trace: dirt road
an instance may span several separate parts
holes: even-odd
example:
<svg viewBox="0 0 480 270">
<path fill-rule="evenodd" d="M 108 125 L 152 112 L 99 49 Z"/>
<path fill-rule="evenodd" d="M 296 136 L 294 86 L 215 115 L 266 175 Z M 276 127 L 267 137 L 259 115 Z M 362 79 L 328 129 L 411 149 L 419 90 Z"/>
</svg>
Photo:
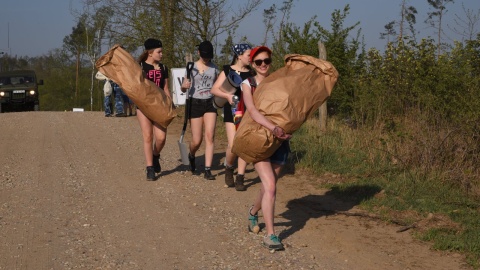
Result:
<svg viewBox="0 0 480 270">
<path fill-rule="evenodd" d="M 182 119 L 175 119 L 168 129 L 167 145 L 161 155 L 162 175 L 156 182 L 145 181 L 144 162 L 140 131 L 135 117 L 119 118 L 105 118 L 101 112 L 22 112 L 0 114 L 0 269 L 256 269 L 467 269 L 462 255 L 433 251 L 428 244 L 414 240 L 409 232 L 397 233 L 398 227 L 360 217 L 330 214 L 336 211 L 360 211 L 351 203 L 338 201 L 323 190 L 314 187 L 315 182 L 321 180 L 299 173 L 285 175 L 279 182 L 276 216 L 276 228 L 286 245 L 286 251 L 271 253 L 261 246 L 262 235 L 247 233 L 247 210 L 261 185 L 252 167 L 248 167 L 248 191 L 240 192 L 225 187 L 221 167 L 224 144 L 217 143 L 213 173 L 218 174 L 216 181 L 205 181 L 202 176 L 192 176 L 180 162 L 177 142 L 182 124 Z M 203 159 L 198 157 L 197 162 L 202 167 Z"/>
</svg>

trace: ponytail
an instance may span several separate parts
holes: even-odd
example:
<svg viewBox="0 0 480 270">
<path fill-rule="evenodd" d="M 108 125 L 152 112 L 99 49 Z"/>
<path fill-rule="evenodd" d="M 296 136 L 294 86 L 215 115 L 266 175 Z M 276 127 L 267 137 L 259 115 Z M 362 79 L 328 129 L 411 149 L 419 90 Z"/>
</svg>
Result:
<svg viewBox="0 0 480 270">
<path fill-rule="evenodd" d="M 150 50 L 145 50 L 138 58 L 137 60 L 139 63 L 144 62 L 148 57 L 149 52 L 150 54 Z"/>
</svg>

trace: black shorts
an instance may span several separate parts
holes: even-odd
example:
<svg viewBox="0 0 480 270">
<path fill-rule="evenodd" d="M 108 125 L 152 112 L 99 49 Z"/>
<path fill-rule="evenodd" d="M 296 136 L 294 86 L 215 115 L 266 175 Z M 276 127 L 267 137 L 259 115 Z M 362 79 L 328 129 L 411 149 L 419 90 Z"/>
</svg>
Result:
<svg viewBox="0 0 480 270">
<path fill-rule="evenodd" d="M 223 109 L 224 119 L 224 123 L 230 122 L 228 123 L 234 123 L 234 122 L 231 106 L 228 102 L 224 105 Z"/>
<path fill-rule="evenodd" d="M 290 147 L 289 142 L 290 141 L 286 140 L 284 141 L 283 141 L 279 148 L 278 148 L 270 158 L 270 162 L 273 163 L 281 165 L 285 165 L 288 159 L 288 156 L 290 152 Z"/>
<path fill-rule="evenodd" d="M 198 99 L 192 98 L 192 100 L 186 102 L 191 102 L 190 113 L 190 118 L 198 118 L 203 117 L 205 113 L 213 113 L 217 114 L 217 110 L 213 105 L 213 98 L 205 99 Z"/>
</svg>

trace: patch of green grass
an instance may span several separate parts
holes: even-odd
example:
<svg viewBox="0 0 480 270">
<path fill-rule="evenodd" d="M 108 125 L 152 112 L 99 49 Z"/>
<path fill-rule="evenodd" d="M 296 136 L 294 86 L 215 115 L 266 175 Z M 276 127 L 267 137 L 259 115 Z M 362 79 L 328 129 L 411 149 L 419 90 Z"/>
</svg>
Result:
<svg viewBox="0 0 480 270">
<path fill-rule="evenodd" d="M 335 125 L 326 133 L 322 133 L 313 125 L 307 122 L 292 138 L 292 161 L 298 167 L 304 168 L 321 177 L 327 173 L 341 175 L 344 180 L 337 183 L 322 184 L 331 189 L 331 193 L 341 199 L 347 200 L 377 214 L 386 220 L 398 220 L 398 216 L 391 216 L 395 213 L 401 213 L 412 212 L 417 214 L 400 216 L 406 224 L 412 224 L 426 218 L 429 214 L 435 217 L 444 217 L 448 220 L 430 220 L 427 227 L 417 229 L 416 236 L 420 239 L 431 242 L 435 249 L 452 251 L 464 253 L 468 259 L 468 263 L 474 267 L 480 267 L 480 204 L 475 197 L 469 195 L 454 180 L 450 181 L 444 175 L 440 168 L 435 168 L 427 173 L 421 170 L 421 166 L 415 167 L 400 161 L 392 154 L 377 148 L 374 144 L 376 134 L 367 131 L 353 130 Z M 383 196 L 375 196 L 381 192 Z M 398 148 L 402 147 L 400 141 Z"/>
</svg>

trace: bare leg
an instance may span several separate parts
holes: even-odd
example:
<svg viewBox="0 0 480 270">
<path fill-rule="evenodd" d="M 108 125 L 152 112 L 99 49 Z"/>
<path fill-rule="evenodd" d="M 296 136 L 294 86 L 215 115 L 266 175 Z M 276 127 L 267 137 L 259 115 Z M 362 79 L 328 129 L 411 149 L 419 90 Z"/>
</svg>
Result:
<svg viewBox="0 0 480 270">
<path fill-rule="evenodd" d="M 226 151 L 226 165 L 229 166 L 233 166 L 237 157 L 234 153 L 231 152 L 232 147 L 236 131 L 235 127 L 233 123 L 227 122 L 225 125 L 227 135 L 228 143 Z"/>
<path fill-rule="evenodd" d="M 237 161 L 238 165 L 237 170 L 238 174 L 244 175 L 245 174 L 247 163 L 241 158 L 239 156 Z"/>
<path fill-rule="evenodd" d="M 152 149 L 153 137 L 153 125 L 150 119 L 149 119 L 139 110 L 137 110 L 137 118 L 139 122 L 141 128 L 143 139 L 143 145 L 146 162 L 147 166 L 152 166 L 153 164 Z"/>
<path fill-rule="evenodd" d="M 206 113 L 204 114 L 205 136 L 205 143 L 206 141 L 205 150 L 205 167 L 211 167 L 213 159 L 214 149 L 214 141 L 216 122 L 217 117 L 216 113 Z"/>
<path fill-rule="evenodd" d="M 154 155 L 156 156 L 160 155 L 161 150 L 164 148 L 166 141 L 166 137 L 167 129 L 166 129 L 162 127 L 157 124 L 154 124 L 153 127 L 153 131 L 155 142 L 153 152 Z"/>
<path fill-rule="evenodd" d="M 198 150 L 202 142 L 203 136 L 202 137 L 203 125 L 203 117 L 198 117 L 200 118 L 194 118 L 190 119 L 190 123 L 192 136 L 192 139 L 190 143 L 190 154 L 194 156 L 195 156 L 195 154 Z"/>
<path fill-rule="evenodd" d="M 260 200 L 260 202 L 263 215 L 267 232 L 267 235 L 275 234 L 274 227 L 274 216 L 276 193 L 276 180 L 274 171 L 271 164 L 269 160 L 266 160 L 255 163 L 255 168 L 260 178 L 262 183 L 262 187 L 260 193 L 255 202 L 252 212 L 259 208 L 258 204 Z"/>
</svg>

